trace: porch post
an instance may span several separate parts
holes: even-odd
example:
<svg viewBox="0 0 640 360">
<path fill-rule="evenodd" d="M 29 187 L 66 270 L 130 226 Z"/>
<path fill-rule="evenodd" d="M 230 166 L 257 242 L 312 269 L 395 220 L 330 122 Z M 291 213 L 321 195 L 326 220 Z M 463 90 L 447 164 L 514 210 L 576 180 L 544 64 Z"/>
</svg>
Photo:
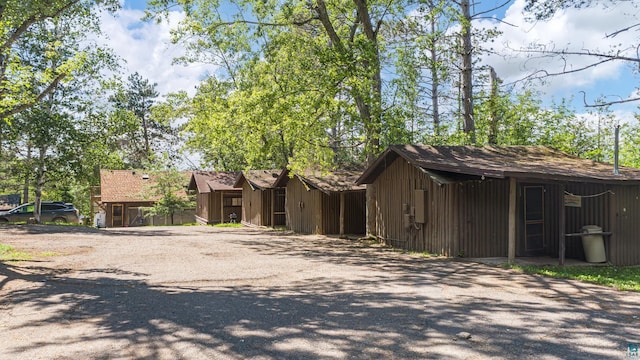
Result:
<svg viewBox="0 0 640 360">
<path fill-rule="evenodd" d="M 516 248 L 516 222 L 517 208 L 516 204 L 517 196 L 517 183 L 515 178 L 511 177 L 509 180 L 509 209 L 508 232 L 508 264 L 515 264 Z"/>
<path fill-rule="evenodd" d="M 269 190 L 270 192 L 271 201 L 270 218 L 270 225 L 271 227 L 275 227 L 275 188 Z"/>
<path fill-rule="evenodd" d="M 221 220 L 220 222 L 221 224 L 224 223 L 224 191 L 221 191 L 220 194 L 220 210 L 221 212 L 220 217 L 221 215 Z"/>
<path fill-rule="evenodd" d="M 566 238 L 565 234 L 566 230 L 566 223 L 565 225 L 566 219 L 566 210 L 564 200 L 564 196 L 566 187 L 565 183 L 560 186 L 560 199 L 559 230 L 559 266 L 564 266 L 565 261 L 566 243 Z"/>
</svg>

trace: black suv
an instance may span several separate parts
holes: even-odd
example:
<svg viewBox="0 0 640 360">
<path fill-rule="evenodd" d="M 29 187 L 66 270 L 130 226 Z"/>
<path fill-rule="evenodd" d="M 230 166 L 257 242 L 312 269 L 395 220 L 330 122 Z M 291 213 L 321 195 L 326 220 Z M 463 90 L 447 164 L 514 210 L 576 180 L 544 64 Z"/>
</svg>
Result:
<svg viewBox="0 0 640 360">
<path fill-rule="evenodd" d="M 80 223 L 79 211 L 70 203 L 46 201 L 41 202 L 41 222 Z M 15 222 L 28 222 L 30 218 L 34 218 L 34 202 L 21 205 L 11 210 L 4 212 L 0 212 L 0 223 Z"/>
</svg>

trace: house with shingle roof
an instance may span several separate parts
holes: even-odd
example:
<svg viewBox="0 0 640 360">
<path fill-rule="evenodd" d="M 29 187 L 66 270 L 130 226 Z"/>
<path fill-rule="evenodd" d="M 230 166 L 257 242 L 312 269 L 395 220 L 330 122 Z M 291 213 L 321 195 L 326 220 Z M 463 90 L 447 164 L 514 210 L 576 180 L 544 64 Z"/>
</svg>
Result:
<svg viewBox="0 0 640 360">
<path fill-rule="evenodd" d="M 337 234 L 342 235 L 355 234 L 360 235 L 365 233 L 366 193 L 366 187 L 355 183 L 362 171 L 351 170 L 319 171 L 308 170 L 303 174 L 292 174 L 288 171 L 283 171 L 274 184 L 274 187 L 285 187 L 285 204 L 287 220 L 287 227 L 295 232 L 313 234 Z"/>
<path fill-rule="evenodd" d="M 241 221 L 242 201 L 242 189 L 234 188 L 235 181 L 241 172 L 203 171 L 197 171 L 192 173 L 188 187 L 188 191 L 196 195 L 196 211 L 195 218 L 198 223 L 205 224 L 214 224 L 235 221 Z M 232 214 L 235 214 L 238 218 L 232 219 Z"/>
<path fill-rule="evenodd" d="M 139 170 L 116 170 L 100 169 L 100 190 L 97 199 L 106 216 L 105 223 L 106 227 L 118 227 L 148 225 L 158 225 L 169 224 L 170 220 L 160 216 L 148 217 L 144 216 L 144 209 L 152 206 L 159 199 L 153 196 L 153 188 L 156 183 L 154 174 Z M 188 210 L 174 217 L 174 223 L 179 224 L 193 221 L 193 212 Z M 187 199 L 187 191 L 181 191 L 177 194 Z M 190 172 L 185 172 L 185 185 Z"/>
<path fill-rule="evenodd" d="M 248 170 L 241 173 L 237 178 L 234 187 L 242 190 L 242 223 L 246 225 L 275 227 L 286 226 L 285 198 L 285 187 L 275 187 L 274 185 L 283 170 Z"/>
<path fill-rule="evenodd" d="M 512 261 L 517 257 L 538 256 L 556 257 L 562 265 L 566 258 L 588 260 L 582 234 L 585 229 L 600 229 L 593 232 L 602 236 L 606 260 L 616 265 L 635 265 L 640 263 L 640 186 L 640 169 L 620 167 L 615 171 L 613 165 L 579 158 L 545 146 L 492 146 L 486 147 L 464 146 L 397 145 L 388 147 L 360 177 L 356 183 L 372 185 L 376 201 L 376 235 L 388 245 L 414 251 L 423 251 L 447 256 L 482 257 L 505 257 Z"/>
</svg>

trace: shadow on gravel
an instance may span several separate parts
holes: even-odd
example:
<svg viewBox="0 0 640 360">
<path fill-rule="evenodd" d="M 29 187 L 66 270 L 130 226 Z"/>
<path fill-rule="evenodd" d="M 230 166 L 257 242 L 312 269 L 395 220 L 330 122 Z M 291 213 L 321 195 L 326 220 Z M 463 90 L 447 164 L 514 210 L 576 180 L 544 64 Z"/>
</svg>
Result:
<svg viewBox="0 0 640 360">
<path fill-rule="evenodd" d="M 6 229 L 16 234 L 32 235 L 39 234 L 67 234 L 71 235 L 86 234 L 98 235 L 108 237 L 120 237 L 124 236 L 137 237 L 162 237 L 171 236 L 175 237 L 186 236 L 191 236 L 184 234 L 180 234 L 178 229 L 174 227 L 141 227 L 100 229 L 82 226 L 52 225 L 33 225 L 1 225 L 0 229 Z"/>
<path fill-rule="evenodd" d="M 91 269 L 93 273 L 104 272 L 103 276 L 88 280 L 66 277 L 64 270 L 54 274 L 43 268 L 24 268 L 0 263 L 0 274 L 7 276 L 0 286 L 17 279 L 43 285 L 9 293 L 2 300 L 3 306 L 23 305 L 36 310 L 57 307 L 58 311 L 42 321 L 20 324 L 36 333 L 39 326 L 89 321 L 103 331 L 66 340 L 85 346 L 99 340 L 120 340 L 135 345 L 134 350 L 115 349 L 103 357 L 128 358 L 182 358 L 185 343 L 193 344 L 204 354 L 213 358 L 330 359 L 409 359 L 466 357 L 469 352 L 488 358 L 511 354 L 519 358 L 620 358 L 626 345 L 626 334 L 620 325 L 631 321 L 631 314 L 637 315 L 639 306 L 636 302 L 626 302 L 610 291 L 594 291 L 593 287 L 571 282 L 560 282 L 482 265 L 439 259 L 423 259 L 366 247 L 354 242 L 332 239 L 314 240 L 293 237 L 269 238 L 269 242 L 251 241 L 241 243 L 265 254 L 303 257 L 313 262 L 343 264 L 385 270 L 364 280 L 339 280 L 326 277 L 317 277 L 280 287 L 263 288 L 244 286 L 212 288 L 151 286 L 142 281 L 117 279 L 113 269 Z M 480 281 L 492 277 L 503 277 L 516 286 L 512 291 L 537 286 L 547 297 L 559 300 L 542 304 L 534 299 L 513 301 L 492 296 L 491 289 L 505 286 Z M 572 340 L 594 336 L 594 330 L 610 348 L 604 348 L 599 344 L 577 344 Z M 433 292 L 393 292 L 388 289 L 399 286 L 430 289 Z M 31 344 L 42 349 L 60 347 L 57 342 L 35 341 Z M 5 354 L 17 357 L 27 348 L 11 347 L 3 349 Z M 474 296 L 462 296 L 454 290 L 479 287 Z M 455 338 L 462 330 L 473 335 L 469 340 Z M 608 308 L 623 309 L 614 316 L 607 312 Z M 594 301 L 598 303 L 591 308 L 585 306 Z M 540 327 L 540 317 L 545 319 L 544 327 Z M 501 319 L 496 313 L 510 314 Z"/>
</svg>

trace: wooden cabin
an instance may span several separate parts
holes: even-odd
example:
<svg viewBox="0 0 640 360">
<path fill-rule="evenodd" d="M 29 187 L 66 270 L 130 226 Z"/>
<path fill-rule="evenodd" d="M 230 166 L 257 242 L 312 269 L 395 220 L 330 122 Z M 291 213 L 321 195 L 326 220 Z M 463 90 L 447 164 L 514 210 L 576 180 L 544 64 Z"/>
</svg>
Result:
<svg viewBox="0 0 640 360">
<path fill-rule="evenodd" d="M 204 224 L 215 224 L 233 221 L 241 221 L 242 201 L 242 190 L 234 188 L 235 182 L 240 173 L 232 172 L 197 171 L 192 174 L 188 187 L 189 192 L 196 195 L 196 211 L 195 218 L 197 223 Z M 235 214 L 238 218 L 232 219 L 231 214 Z"/>
<path fill-rule="evenodd" d="M 519 146 L 487 147 L 402 145 L 389 147 L 358 179 L 357 184 L 373 184 L 377 204 L 376 233 L 387 244 L 404 249 L 451 256 L 476 257 L 506 257 L 512 262 L 516 256 L 556 256 L 562 265 L 565 258 L 585 259 L 580 234 L 585 225 L 596 225 L 602 228 L 607 260 L 615 265 L 635 265 L 640 263 L 640 169 L 620 167 L 619 174 L 614 174 L 614 166 L 575 157 L 548 147 L 536 146 Z"/>
<path fill-rule="evenodd" d="M 104 226 L 109 227 L 121 227 L 151 225 L 167 225 L 172 223 L 169 216 L 146 216 L 145 208 L 152 207 L 159 198 L 153 197 L 153 188 L 156 184 L 155 175 L 141 170 L 116 170 L 100 169 L 100 191 L 92 197 L 104 214 L 105 221 Z M 173 224 L 180 224 L 193 222 L 194 216 L 194 209 L 188 209 L 173 215 Z M 187 200 L 187 192 L 183 190 L 176 194 Z M 184 171 L 185 185 L 192 174 Z"/>
<path fill-rule="evenodd" d="M 274 184 L 283 170 L 250 170 L 241 173 L 236 180 L 234 187 L 242 189 L 242 223 L 246 225 L 275 227 L 286 226 L 285 199 L 285 187 L 275 188 Z"/>
<path fill-rule="evenodd" d="M 365 186 L 354 184 L 361 172 L 344 170 L 326 173 L 308 171 L 303 175 L 298 174 L 291 176 L 287 170 L 283 172 L 274 185 L 276 187 L 285 187 L 285 204 L 287 220 L 287 227 L 295 232 L 311 234 L 337 234 L 341 235 L 354 234 L 360 235 L 365 233 L 366 221 L 365 215 L 366 209 L 366 190 Z"/>
</svg>

